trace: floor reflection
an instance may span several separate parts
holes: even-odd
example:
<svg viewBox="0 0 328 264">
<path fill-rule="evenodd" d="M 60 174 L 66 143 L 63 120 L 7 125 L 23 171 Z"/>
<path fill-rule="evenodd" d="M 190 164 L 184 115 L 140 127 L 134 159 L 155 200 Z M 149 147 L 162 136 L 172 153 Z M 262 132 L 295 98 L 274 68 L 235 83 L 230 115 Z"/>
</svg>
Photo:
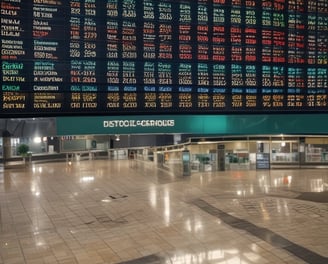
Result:
<svg viewBox="0 0 328 264">
<path fill-rule="evenodd" d="M 162 168 L 157 168 L 150 162 L 137 162 L 132 165 L 129 161 L 96 160 L 65 163 L 34 164 L 26 168 L 0 171 L 0 263 L 49 263 L 53 264 L 68 263 L 78 264 L 91 263 L 105 264 L 124 263 L 138 264 L 157 263 L 183 264 L 228 263 L 260 264 L 267 263 L 327 263 L 328 227 L 327 189 L 328 177 L 328 170 L 285 170 L 229 171 L 194 173 L 190 176 L 185 177 Z"/>
</svg>

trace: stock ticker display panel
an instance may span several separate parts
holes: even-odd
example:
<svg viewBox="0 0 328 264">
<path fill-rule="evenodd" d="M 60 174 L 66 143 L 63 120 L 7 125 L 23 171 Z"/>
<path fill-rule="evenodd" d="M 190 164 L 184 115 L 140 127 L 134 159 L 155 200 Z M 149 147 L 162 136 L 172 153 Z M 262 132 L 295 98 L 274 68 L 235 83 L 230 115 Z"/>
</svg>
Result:
<svg viewBox="0 0 328 264">
<path fill-rule="evenodd" d="M 150 113 L 230 113 L 316 111 L 328 112 L 328 0 L 134 0 L 1 0 L 1 115 L 23 115 L 30 114 L 41 115 Z"/>
</svg>

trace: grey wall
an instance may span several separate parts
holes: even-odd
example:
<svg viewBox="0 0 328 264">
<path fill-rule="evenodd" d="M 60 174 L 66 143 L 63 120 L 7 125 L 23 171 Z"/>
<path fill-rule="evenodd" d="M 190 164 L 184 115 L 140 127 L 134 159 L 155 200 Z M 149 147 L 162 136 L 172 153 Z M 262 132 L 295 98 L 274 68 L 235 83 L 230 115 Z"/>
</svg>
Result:
<svg viewBox="0 0 328 264">
<path fill-rule="evenodd" d="M 4 131 L 8 131 L 11 137 L 17 137 L 32 138 L 37 136 L 41 137 L 52 136 L 56 136 L 57 131 L 56 130 L 56 118 L 30 118 L 22 119 L 16 118 L 18 119 L 0 119 L 0 136 Z"/>
</svg>

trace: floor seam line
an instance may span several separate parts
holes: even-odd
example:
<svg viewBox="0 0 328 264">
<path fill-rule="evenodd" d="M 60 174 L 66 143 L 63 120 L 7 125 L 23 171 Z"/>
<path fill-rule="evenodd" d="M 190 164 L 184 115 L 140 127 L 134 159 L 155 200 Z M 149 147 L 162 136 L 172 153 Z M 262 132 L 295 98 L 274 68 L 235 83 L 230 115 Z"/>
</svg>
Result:
<svg viewBox="0 0 328 264">
<path fill-rule="evenodd" d="M 328 263 L 328 257 L 325 257 L 293 242 L 274 232 L 264 227 L 260 227 L 248 221 L 231 215 L 217 208 L 205 201 L 201 199 L 193 200 L 193 204 L 205 212 L 220 219 L 222 221 L 231 227 L 243 230 L 256 237 L 276 247 L 280 248 L 289 252 L 295 256 L 305 261 L 310 264 L 317 264 Z"/>
</svg>

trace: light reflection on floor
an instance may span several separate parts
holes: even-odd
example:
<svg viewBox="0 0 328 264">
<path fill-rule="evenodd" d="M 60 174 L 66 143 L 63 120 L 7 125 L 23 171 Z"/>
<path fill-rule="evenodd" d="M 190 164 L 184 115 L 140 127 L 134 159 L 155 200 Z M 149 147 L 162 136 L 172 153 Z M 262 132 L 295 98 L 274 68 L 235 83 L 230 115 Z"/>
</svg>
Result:
<svg viewBox="0 0 328 264">
<path fill-rule="evenodd" d="M 170 172 L 156 168 L 150 163 L 139 162 L 132 165 L 127 161 L 96 160 L 64 163 L 35 164 L 29 167 L 6 170 L 0 170 L 0 264 L 13 263 L 97 263 L 101 264 L 116 263 L 163 263 L 167 264 L 234 263 L 306 263 L 319 257 L 328 258 L 328 194 L 328 169 L 309 170 L 234 171 L 195 173 L 189 177 L 175 176 Z M 293 247 L 289 250 L 265 238 L 269 236 L 278 239 L 283 246 L 286 241 Z M 301 258 L 296 255 L 302 247 L 308 251 L 308 258 Z M 195 205 L 195 201 L 200 199 L 208 205 L 206 210 Z"/>
</svg>

